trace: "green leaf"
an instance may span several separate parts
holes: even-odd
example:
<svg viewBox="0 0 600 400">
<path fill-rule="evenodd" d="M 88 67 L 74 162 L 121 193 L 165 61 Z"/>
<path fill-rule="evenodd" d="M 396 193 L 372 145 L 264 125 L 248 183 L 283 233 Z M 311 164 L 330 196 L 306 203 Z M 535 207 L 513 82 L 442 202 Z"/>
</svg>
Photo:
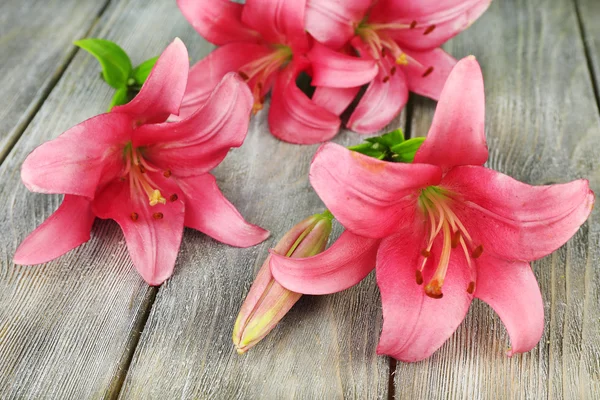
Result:
<svg viewBox="0 0 600 400">
<path fill-rule="evenodd" d="M 115 43 L 104 39 L 88 38 L 73 42 L 77 46 L 88 52 L 98 60 L 102 67 L 102 73 L 105 81 L 111 86 L 116 89 L 120 89 L 126 86 L 133 68 L 130 59 L 124 50 Z"/>
<path fill-rule="evenodd" d="M 127 103 L 130 101 L 130 97 L 129 90 L 127 87 L 122 87 L 124 88 L 117 89 L 111 100 L 110 107 L 109 105 L 108 111 L 112 111 L 110 110 L 115 106 L 122 105 Z"/>
<path fill-rule="evenodd" d="M 405 140 L 402 129 L 399 128 L 395 130 L 380 136 L 364 139 L 368 142 L 373 143 L 378 143 L 388 149 L 395 145 L 402 143 Z"/>
<path fill-rule="evenodd" d="M 136 67 L 133 71 L 131 75 L 135 82 L 133 84 L 140 86 L 142 86 L 148 77 L 152 70 L 155 64 L 159 57 L 160 56 L 156 56 L 145 61 Z M 131 82 L 129 85 L 132 86 Z"/>
<path fill-rule="evenodd" d="M 349 150 L 357 152 L 374 158 L 381 159 L 385 159 L 385 149 L 378 143 L 372 143 L 368 142 L 366 143 L 362 143 L 358 145 L 354 146 L 348 147 Z"/>
<path fill-rule="evenodd" d="M 392 155 L 392 161 L 397 162 L 412 163 L 414 159 L 416 153 L 419 149 L 425 139 L 424 137 L 416 137 L 418 138 L 413 138 L 391 147 L 391 151 L 395 154 Z"/>
</svg>

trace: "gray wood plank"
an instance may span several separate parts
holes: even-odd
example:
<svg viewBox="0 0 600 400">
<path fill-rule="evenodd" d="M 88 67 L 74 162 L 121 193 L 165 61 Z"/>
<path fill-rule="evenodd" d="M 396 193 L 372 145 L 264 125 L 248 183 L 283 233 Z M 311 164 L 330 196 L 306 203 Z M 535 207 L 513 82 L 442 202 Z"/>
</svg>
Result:
<svg viewBox="0 0 600 400">
<path fill-rule="evenodd" d="M 114 92 L 99 77 L 99 66 L 94 58 L 79 51 L 42 107 L 0 168 L 0 204 L 4 204 L 0 219 L 0 399 L 35 398 L 78 399 L 101 398 L 118 386 L 141 326 L 155 294 L 134 271 L 119 227 L 111 221 L 96 221 L 90 241 L 59 259 L 41 266 L 27 267 L 16 266 L 10 261 L 19 242 L 58 207 L 61 197 L 29 193 L 20 182 L 19 168 L 26 155 L 36 146 L 91 116 L 105 111 Z M 176 35 L 188 41 L 196 54 L 209 50 L 205 43 L 191 40 L 197 35 L 185 22 L 174 3 L 157 0 L 132 9 L 128 1 L 113 1 L 102 17 L 92 35 L 118 41 L 130 54 L 135 64 L 160 53 Z M 32 73 L 25 61 L 20 67 L 27 73 Z"/>
<path fill-rule="evenodd" d="M 4 0 L 0 6 L 0 87 L 3 95 L 0 101 L 0 162 L 4 159 L 9 150 L 21 134 L 56 82 L 77 50 L 72 45 L 73 41 L 86 35 L 109 0 L 50 0 Z"/>
<path fill-rule="evenodd" d="M 599 21 L 600 17 L 600 3 L 596 0 L 574 0 L 584 40 L 588 61 L 591 71 L 596 93 L 596 101 L 600 103 L 600 25 Z"/>
<path fill-rule="evenodd" d="M 596 194 L 600 189 L 600 164 L 596 153 L 600 143 L 600 123 L 573 4 L 562 0 L 542 1 L 511 0 L 493 2 L 486 14 L 467 31 L 450 42 L 446 48 L 457 57 L 475 54 L 482 66 L 486 88 L 486 127 L 491 154 L 488 166 L 532 185 L 562 182 L 581 177 L 588 177 Z M 486 304 L 475 301 L 465 321 L 448 343 L 428 360 L 413 364 L 398 363 L 395 375 L 396 399 L 483 399 L 502 398 L 537 399 L 548 398 L 585 399 L 600 398 L 600 310 L 599 303 L 600 271 L 600 221 L 597 209 L 590 220 L 569 243 L 555 253 L 532 264 L 544 297 L 546 320 L 544 335 L 539 345 L 529 353 L 508 358 L 504 354 L 509 345 L 508 337 L 500 320 Z M 435 104 L 418 98 L 412 123 L 413 133 L 423 135 L 428 131 Z"/>
</svg>

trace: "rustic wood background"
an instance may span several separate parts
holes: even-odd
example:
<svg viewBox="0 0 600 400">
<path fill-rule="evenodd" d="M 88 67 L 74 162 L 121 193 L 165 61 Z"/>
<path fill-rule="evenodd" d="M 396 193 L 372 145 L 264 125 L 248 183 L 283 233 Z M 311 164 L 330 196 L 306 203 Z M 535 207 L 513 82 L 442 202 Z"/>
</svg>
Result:
<svg viewBox="0 0 600 400">
<path fill-rule="evenodd" d="M 509 359 L 503 354 L 510 343 L 500 320 L 486 304 L 475 302 L 460 329 L 439 352 L 424 362 L 405 364 L 374 355 L 381 324 L 380 298 L 373 274 L 356 287 L 331 296 L 304 296 L 273 333 L 246 355 L 238 356 L 231 343 L 231 329 L 241 303 L 269 248 L 296 222 L 323 207 L 307 181 L 308 164 L 317 146 L 297 146 L 279 142 L 268 133 L 265 110 L 254 118 L 245 144 L 231 153 L 215 173 L 223 192 L 249 220 L 271 230 L 272 237 L 257 247 L 242 250 L 223 245 L 193 230 L 185 233 L 174 276 L 159 288 L 148 287 L 132 268 L 122 234 L 115 222 L 96 221 L 91 241 L 53 262 L 34 267 L 14 266 L 10 260 L 21 240 L 57 208 L 61 197 L 29 193 L 20 182 L 19 169 L 28 152 L 75 124 L 105 110 L 113 91 L 98 78 L 99 68 L 95 59 L 70 44 L 86 35 L 114 40 L 129 52 L 135 64 L 159 53 L 176 35 L 184 40 L 195 62 L 213 49 L 186 23 L 172 0 L 2 0 L 0 12 L 0 399 L 75 399 L 118 398 L 129 399 L 288 399 L 389 399 L 491 399 L 600 399 L 600 219 L 597 211 L 570 242 L 554 254 L 533 264 L 545 300 L 546 324 L 543 340 L 532 352 Z M 474 53 L 483 67 L 486 86 L 487 134 L 491 152 L 489 166 L 532 184 L 562 182 L 580 177 L 589 178 L 593 189 L 600 194 L 600 123 L 598 82 L 600 78 L 600 6 L 599 0 L 496 0 L 480 20 L 445 46 L 456 58 Z M 404 127 L 411 136 L 426 134 L 436 103 L 413 96 L 405 112 L 389 128 Z M 334 141 L 348 145 L 362 141 L 358 134 L 343 131 Z"/>
</svg>

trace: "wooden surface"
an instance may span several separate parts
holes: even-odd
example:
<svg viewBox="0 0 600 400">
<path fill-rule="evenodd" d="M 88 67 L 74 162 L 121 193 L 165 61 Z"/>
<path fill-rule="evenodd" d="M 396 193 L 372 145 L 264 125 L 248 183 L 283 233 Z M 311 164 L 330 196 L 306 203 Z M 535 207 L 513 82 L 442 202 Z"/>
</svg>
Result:
<svg viewBox="0 0 600 400">
<path fill-rule="evenodd" d="M 505 358 L 508 338 L 498 317 L 485 304 L 475 302 L 465 322 L 451 340 L 429 360 L 413 364 L 395 363 L 374 353 L 381 325 L 381 306 L 373 274 L 356 287 L 332 296 L 304 296 L 271 335 L 245 355 L 237 356 L 231 343 L 231 328 L 244 297 L 268 250 L 294 223 L 323 207 L 307 180 L 308 165 L 316 146 L 295 146 L 277 141 L 267 131 L 265 110 L 254 118 L 245 144 L 232 152 L 214 173 L 223 191 L 247 219 L 272 231 L 272 237 L 250 250 L 225 246 L 195 231 L 186 230 L 174 276 L 158 289 L 147 287 L 132 268 L 120 230 L 114 222 L 96 221 L 91 241 L 56 261 L 37 267 L 15 267 L 10 261 L 18 243 L 59 206 L 60 196 L 30 194 L 20 182 L 19 167 L 30 150 L 73 125 L 105 109 L 113 92 L 98 77 L 99 67 L 93 58 L 69 45 L 92 27 L 91 35 L 116 41 L 128 51 L 135 64 L 158 53 L 177 35 L 185 41 L 194 62 L 213 48 L 199 37 L 182 18 L 173 1 L 112 0 L 106 9 L 100 1 L 47 2 L 11 1 L 0 4 L 0 89 L 4 105 L 0 110 L 0 152 L 11 150 L 0 166 L 0 394 L 1 399 L 41 398 L 68 399 L 106 398 L 139 399 L 261 399 L 400 398 L 404 399 L 600 398 L 600 223 L 597 210 L 572 241 L 551 256 L 534 263 L 546 306 L 546 330 L 541 343 L 528 354 Z M 457 58 L 474 53 L 482 65 L 486 86 L 487 133 L 491 156 L 489 166 L 532 184 L 561 182 L 580 177 L 589 177 L 593 190 L 600 193 L 600 120 L 593 83 L 598 81 L 599 10 L 596 0 L 497 0 L 478 22 L 446 46 Z M 436 103 L 412 96 L 408 125 L 413 136 L 426 134 Z M 360 142 L 361 136 L 344 131 L 334 141 L 348 145 Z M 401 117 L 389 127 L 403 126 Z"/>
</svg>

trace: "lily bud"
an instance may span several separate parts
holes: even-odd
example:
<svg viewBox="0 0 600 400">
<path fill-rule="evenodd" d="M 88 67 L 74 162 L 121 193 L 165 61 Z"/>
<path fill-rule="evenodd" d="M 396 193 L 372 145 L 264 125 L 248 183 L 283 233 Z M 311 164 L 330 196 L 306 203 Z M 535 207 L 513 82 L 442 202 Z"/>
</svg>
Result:
<svg viewBox="0 0 600 400">
<path fill-rule="evenodd" d="M 275 281 L 269 267 L 270 256 L 268 256 L 261 268 L 241 308 L 234 327 L 232 337 L 238 353 L 242 354 L 257 343 L 269 333 L 299 299 L 303 295 L 288 290 Z M 321 214 L 316 214 L 300 222 L 284 235 L 274 248 L 274 252 L 290 257 L 296 257 L 301 258 L 313 256 L 324 251 L 331 233 L 333 216 L 328 210 Z"/>
</svg>

